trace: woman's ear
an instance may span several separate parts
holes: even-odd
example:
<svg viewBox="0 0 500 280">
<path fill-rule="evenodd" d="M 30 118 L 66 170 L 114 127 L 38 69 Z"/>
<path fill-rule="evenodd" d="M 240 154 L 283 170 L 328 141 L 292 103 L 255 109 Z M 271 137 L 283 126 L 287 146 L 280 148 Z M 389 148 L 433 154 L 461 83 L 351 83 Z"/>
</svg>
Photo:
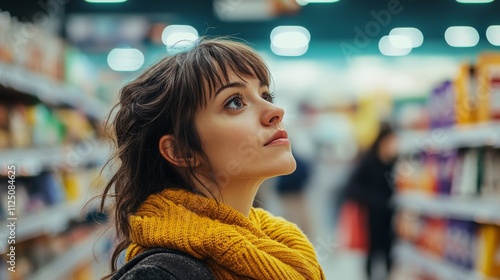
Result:
<svg viewBox="0 0 500 280">
<path fill-rule="evenodd" d="M 198 166 L 198 162 L 193 162 L 193 158 L 187 158 L 179 157 L 175 150 L 175 141 L 174 137 L 170 134 L 169 134 L 162 136 L 159 141 L 159 150 L 161 155 L 168 161 L 174 165 L 180 167 L 187 167 L 189 163 L 192 165 Z"/>
</svg>

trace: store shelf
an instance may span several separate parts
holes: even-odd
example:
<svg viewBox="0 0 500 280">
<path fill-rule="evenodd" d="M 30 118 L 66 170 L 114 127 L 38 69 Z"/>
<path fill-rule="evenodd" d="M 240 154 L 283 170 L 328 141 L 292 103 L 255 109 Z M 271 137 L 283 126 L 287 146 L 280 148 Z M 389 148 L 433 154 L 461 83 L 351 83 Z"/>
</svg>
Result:
<svg viewBox="0 0 500 280">
<path fill-rule="evenodd" d="M 103 236 L 101 230 L 96 230 L 90 234 L 83 240 L 72 247 L 62 255 L 27 278 L 29 280 L 65 279 L 66 276 L 79 264 L 80 264 L 86 260 L 91 261 L 105 250 L 105 246 L 102 244 L 107 236 Z"/>
<path fill-rule="evenodd" d="M 29 72 L 21 67 L 0 63 L 0 84 L 4 86 L 26 94 L 34 96 L 46 103 L 57 105 L 67 105 L 81 110 L 94 119 L 100 120 L 104 118 L 107 110 L 103 103 L 96 99 L 85 95 L 84 93 L 70 86 L 56 83 L 41 75 Z"/>
<path fill-rule="evenodd" d="M 394 201 L 396 205 L 402 208 L 413 210 L 422 214 L 427 215 L 440 217 L 461 219 L 464 220 L 481 222 L 485 223 L 500 224 L 500 201 L 495 199 L 467 198 L 437 197 L 428 196 L 418 193 L 411 193 L 407 192 L 396 195 Z"/>
<path fill-rule="evenodd" d="M 23 218 L 20 218 L 17 222 L 18 227 L 17 236 L 18 242 L 46 233 L 58 232 L 65 229 L 69 220 L 78 216 L 81 210 L 83 203 L 78 201 L 76 202 L 68 202 L 51 207 L 45 210 Z"/>
<path fill-rule="evenodd" d="M 0 150 L 0 164 L 4 169 L 9 165 L 13 164 L 17 166 L 17 176 L 36 174 L 44 168 L 56 167 L 73 168 L 86 165 L 86 164 L 104 162 L 109 157 L 111 150 L 109 145 L 101 141 L 93 140 L 88 140 L 78 144 L 53 147 Z"/>
<path fill-rule="evenodd" d="M 16 243 L 19 243 L 34 237 L 49 233 L 56 233 L 64 230 L 67 226 L 69 220 L 78 217 L 84 202 L 80 201 L 75 201 L 73 202 L 68 202 L 52 206 L 39 212 L 30 215 L 25 217 L 19 217 L 16 221 Z M 0 244 L 0 254 L 5 253 L 6 248 L 6 244 Z M 1 228 L 7 228 L 6 222 L 1 224 Z"/>
<path fill-rule="evenodd" d="M 495 280 L 492 278 L 483 276 L 476 272 L 468 270 L 456 265 L 445 261 L 431 254 L 419 249 L 407 242 L 400 242 L 395 247 L 393 252 L 395 255 L 395 260 L 403 265 L 410 265 L 413 269 L 420 268 L 428 273 L 432 273 L 436 278 L 441 279 L 466 280 Z"/>
<path fill-rule="evenodd" d="M 462 147 L 475 147 L 487 145 L 496 146 L 500 146 L 500 122 L 490 122 L 481 124 L 443 129 L 438 129 L 425 132 L 404 132 L 400 133 L 400 153 L 404 155 L 413 152 L 424 151 L 428 149 L 443 150 L 452 149 Z"/>
</svg>

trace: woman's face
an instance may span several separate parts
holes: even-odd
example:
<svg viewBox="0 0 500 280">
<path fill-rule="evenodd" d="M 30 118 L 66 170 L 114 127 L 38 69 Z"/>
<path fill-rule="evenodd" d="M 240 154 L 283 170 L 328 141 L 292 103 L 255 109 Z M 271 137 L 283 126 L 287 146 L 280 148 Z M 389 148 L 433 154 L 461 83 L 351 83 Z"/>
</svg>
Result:
<svg viewBox="0 0 500 280">
<path fill-rule="evenodd" d="M 379 150 L 379 154 L 386 162 L 392 161 L 397 157 L 398 151 L 398 142 L 397 138 L 395 134 L 390 134 L 383 139 L 380 144 Z"/>
<path fill-rule="evenodd" d="M 257 78 L 245 77 L 245 81 L 232 72 L 229 76 L 229 82 L 218 89 L 205 108 L 198 112 L 195 120 L 197 130 L 200 136 L 203 148 L 210 162 L 210 167 L 217 179 L 219 186 L 223 186 L 233 182 L 255 178 L 264 179 L 293 172 L 296 166 L 295 160 L 292 154 L 290 143 L 281 122 L 285 111 L 272 103 L 273 99 L 267 86 L 262 84 Z"/>
</svg>

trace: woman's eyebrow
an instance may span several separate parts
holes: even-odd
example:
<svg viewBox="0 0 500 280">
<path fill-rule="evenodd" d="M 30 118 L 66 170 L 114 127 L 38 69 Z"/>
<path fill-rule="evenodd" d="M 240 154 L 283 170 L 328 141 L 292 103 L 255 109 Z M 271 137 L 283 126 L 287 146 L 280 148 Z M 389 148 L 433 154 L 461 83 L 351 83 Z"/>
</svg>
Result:
<svg viewBox="0 0 500 280">
<path fill-rule="evenodd" d="M 246 83 L 238 82 L 232 82 L 223 86 L 216 91 L 215 96 L 216 96 L 222 91 L 225 89 L 230 88 L 244 88 L 248 85 Z"/>
<path fill-rule="evenodd" d="M 228 88 L 245 88 L 247 85 L 247 83 L 239 82 L 232 82 L 223 86 L 216 91 L 215 95 L 216 97 L 219 93 Z M 268 86 L 267 84 L 261 81 L 260 84 L 261 89 L 263 87 Z"/>
</svg>

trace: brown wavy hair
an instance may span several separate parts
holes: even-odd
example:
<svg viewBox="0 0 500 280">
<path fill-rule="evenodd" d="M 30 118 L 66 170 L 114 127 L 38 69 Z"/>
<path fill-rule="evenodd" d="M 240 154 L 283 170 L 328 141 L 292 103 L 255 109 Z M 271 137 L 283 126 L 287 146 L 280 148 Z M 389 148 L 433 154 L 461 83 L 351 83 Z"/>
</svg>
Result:
<svg viewBox="0 0 500 280">
<path fill-rule="evenodd" d="M 109 159 L 103 168 L 111 164 L 118 164 L 105 188 L 100 200 L 101 212 L 105 209 L 106 198 L 113 198 L 110 216 L 117 235 L 117 243 L 111 258 L 111 274 L 102 279 L 108 279 L 116 272 L 119 254 L 131 244 L 129 218 L 149 196 L 168 188 L 178 188 L 201 194 L 195 187 L 195 181 L 201 183 L 195 166 L 189 164 L 184 168 L 176 167 L 162 157 L 159 150 L 159 141 L 162 136 L 169 134 L 174 137 L 174 150 L 178 156 L 187 158 L 208 160 L 195 125 L 195 117 L 198 111 L 203 108 L 212 97 L 216 89 L 228 82 L 228 74 L 232 72 L 240 76 L 247 76 L 257 78 L 268 86 L 270 79 L 269 71 L 262 59 L 253 49 L 242 43 L 226 38 L 201 38 L 189 49 L 163 58 L 121 89 L 118 103 L 112 109 L 106 121 L 106 126 L 111 134 L 115 148 L 113 156 Z M 209 178 L 215 183 L 213 174 Z"/>
</svg>

